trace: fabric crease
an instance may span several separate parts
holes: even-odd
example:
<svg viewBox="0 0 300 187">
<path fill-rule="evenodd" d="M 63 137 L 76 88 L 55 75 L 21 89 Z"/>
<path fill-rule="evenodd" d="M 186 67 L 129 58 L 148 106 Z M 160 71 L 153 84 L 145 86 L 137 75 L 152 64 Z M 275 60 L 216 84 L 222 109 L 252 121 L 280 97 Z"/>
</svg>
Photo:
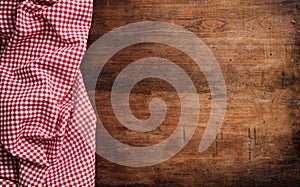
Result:
<svg viewBox="0 0 300 187">
<path fill-rule="evenodd" d="M 76 0 L 72 1 L 62 0 L 35 0 L 17 1 L 1 0 L 0 5 L 0 38 L 1 42 L 0 53 L 0 168 L 0 186 L 10 183 L 19 186 L 94 186 L 94 157 L 95 149 L 87 141 L 86 137 L 89 137 L 90 143 L 94 141 L 95 116 L 88 100 L 79 70 L 79 66 L 85 51 L 92 17 L 92 0 Z M 90 131 L 88 136 L 83 133 L 81 125 L 82 121 L 89 125 Z M 73 98 L 77 94 L 78 98 Z"/>
</svg>

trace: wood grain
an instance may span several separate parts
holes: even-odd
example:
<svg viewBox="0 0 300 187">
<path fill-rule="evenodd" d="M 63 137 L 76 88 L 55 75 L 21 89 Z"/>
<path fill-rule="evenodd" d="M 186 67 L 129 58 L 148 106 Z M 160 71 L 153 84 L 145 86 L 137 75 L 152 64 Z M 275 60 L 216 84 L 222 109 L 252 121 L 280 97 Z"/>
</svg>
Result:
<svg viewBox="0 0 300 187">
<path fill-rule="evenodd" d="M 146 185 L 153 186 L 200 186 L 232 185 L 236 186 L 271 185 L 295 185 L 300 184 L 300 117 L 299 110 L 300 104 L 299 87 L 300 3 L 296 0 L 151 0 L 94 0 L 94 15 L 89 40 L 89 45 L 106 33 L 123 25 L 136 22 L 153 20 L 167 22 L 181 26 L 191 31 L 199 37 L 207 44 L 219 63 L 224 75 L 227 89 L 227 110 L 222 128 L 218 133 L 218 150 L 216 154 L 216 142 L 202 154 L 197 151 L 204 130 L 208 121 L 211 107 L 210 92 L 205 78 L 202 72 L 188 56 L 175 48 L 159 44 L 138 44 L 124 49 L 119 52 L 107 63 L 98 79 L 95 101 L 100 118 L 107 129 L 115 138 L 124 143 L 134 146 L 149 146 L 160 142 L 172 134 L 178 123 L 180 110 L 180 101 L 173 87 L 164 81 L 152 79 L 147 79 L 137 84 L 132 91 L 130 101 L 132 113 L 138 118 L 145 119 L 149 117 L 149 102 L 152 98 L 159 97 L 166 102 L 168 109 L 167 117 L 160 127 L 148 133 L 138 133 L 130 130 L 120 124 L 114 115 L 110 101 L 110 92 L 115 78 L 125 67 L 134 61 L 145 57 L 156 56 L 168 59 L 182 67 L 192 79 L 196 87 L 201 104 L 201 112 L 198 127 L 192 139 L 184 149 L 169 160 L 163 163 L 149 167 L 135 168 L 121 166 L 110 162 L 97 155 L 96 178 L 96 186 L 102 186 L 127 185 L 132 186 Z M 256 145 L 251 138 L 251 152 L 249 160 L 248 143 L 248 128 L 253 139 L 254 127 L 256 131 Z"/>
</svg>

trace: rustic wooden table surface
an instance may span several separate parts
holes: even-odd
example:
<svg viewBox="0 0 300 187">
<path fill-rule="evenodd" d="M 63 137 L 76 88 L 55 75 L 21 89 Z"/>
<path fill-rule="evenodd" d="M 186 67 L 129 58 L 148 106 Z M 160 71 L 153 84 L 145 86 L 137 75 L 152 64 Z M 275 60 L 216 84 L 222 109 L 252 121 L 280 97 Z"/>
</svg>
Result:
<svg viewBox="0 0 300 187">
<path fill-rule="evenodd" d="M 149 146 L 160 142 L 170 136 L 176 127 L 179 120 L 180 108 L 180 102 L 175 90 L 171 85 L 163 81 L 155 79 L 147 79 L 140 82 L 134 87 L 130 96 L 131 112 L 138 118 L 146 120 L 149 116 L 149 101 L 155 97 L 160 97 L 166 102 L 168 109 L 166 118 L 159 128 L 147 133 L 138 133 L 124 127 L 116 118 L 113 112 L 110 101 L 111 88 L 116 77 L 125 67 L 134 61 L 146 57 L 157 56 L 169 59 L 184 69 L 191 78 L 196 86 L 201 105 L 200 119 L 196 132 L 185 148 L 169 160 L 163 163 L 147 167 L 136 168 L 117 165 L 108 161 L 97 155 L 96 178 L 97 186 L 121 185 L 186 186 L 199 186 L 234 185 L 238 186 L 271 185 L 300 185 L 300 115 L 299 111 L 300 103 L 299 55 L 300 33 L 300 2 L 296 0 L 144 0 L 94 0 L 94 15 L 89 40 L 89 45 L 104 34 L 126 24 L 142 21 L 162 21 L 182 26 L 195 34 L 207 44 L 219 63 L 224 75 L 227 89 L 227 108 L 225 117 L 222 127 L 218 133 L 218 141 L 213 143 L 205 152 L 201 153 L 197 151 L 204 130 L 208 121 L 211 103 L 210 98 L 210 91 L 205 77 L 193 60 L 184 53 L 172 47 L 160 44 L 149 43 L 133 45 L 118 52 L 105 66 L 99 78 L 96 93 L 96 104 L 99 116 L 107 130 L 119 141 L 134 146 Z M 250 128 L 251 141 L 249 150 L 248 133 Z M 254 143 L 254 128 L 256 132 Z"/>
</svg>

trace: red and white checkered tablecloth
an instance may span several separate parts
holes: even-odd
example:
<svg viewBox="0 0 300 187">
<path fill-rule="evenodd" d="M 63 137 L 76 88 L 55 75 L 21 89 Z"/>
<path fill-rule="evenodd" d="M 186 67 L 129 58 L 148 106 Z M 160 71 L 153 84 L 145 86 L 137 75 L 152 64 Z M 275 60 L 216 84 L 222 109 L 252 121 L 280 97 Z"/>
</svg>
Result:
<svg viewBox="0 0 300 187">
<path fill-rule="evenodd" d="M 92 16 L 92 0 L 0 0 L 0 109 L 0 186 L 94 186 L 95 164 L 95 149 L 94 144 L 95 116 L 86 94 L 79 68 L 80 63 L 86 49 L 86 44 Z"/>
</svg>

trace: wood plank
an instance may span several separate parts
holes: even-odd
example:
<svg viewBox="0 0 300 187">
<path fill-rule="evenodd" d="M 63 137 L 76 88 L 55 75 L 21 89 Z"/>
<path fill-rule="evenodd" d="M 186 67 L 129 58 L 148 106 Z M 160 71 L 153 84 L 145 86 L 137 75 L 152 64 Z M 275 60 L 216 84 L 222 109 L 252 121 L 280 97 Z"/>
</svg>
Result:
<svg viewBox="0 0 300 187">
<path fill-rule="evenodd" d="M 149 146 L 160 142 L 170 136 L 176 127 L 179 120 L 180 108 L 180 102 L 177 94 L 173 87 L 164 81 L 153 79 L 147 79 L 140 82 L 134 87 L 130 96 L 130 104 L 133 115 L 141 119 L 147 119 L 149 115 L 149 101 L 157 97 L 162 98 L 166 103 L 168 110 L 167 116 L 161 126 L 149 133 L 141 133 L 130 130 L 123 126 L 116 118 L 112 109 L 110 100 L 111 88 L 117 75 L 128 65 L 134 61 L 145 57 L 156 56 L 168 59 L 183 68 L 191 78 L 196 87 L 201 106 L 200 119 L 195 134 L 185 148 L 168 161 L 153 166 L 138 168 L 121 166 L 110 162 L 97 155 L 96 178 L 96 186 L 126 185 L 135 186 L 141 185 L 160 186 L 199 186 L 234 185 L 238 186 L 267 185 L 294 185 L 300 183 L 300 166 L 299 162 L 300 148 L 300 128 L 299 97 L 300 85 L 299 81 L 300 9 L 300 3 L 296 0 L 166 0 L 94 0 L 94 16 L 89 41 L 89 46 L 97 39 L 106 33 L 123 25 L 140 21 L 162 21 L 182 26 L 201 38 L 208 46 L 215 56 L 223 72 L 227 89 L 227 109 L 222 127 L 218 133 L 218 143 L 214 142 L 205 152 L 199 154 L 197 150 L 208 121 L 211 108 L 211 100 L 210 91 L 205 77 L 193 60 L 184 53 L 172 47 L 159 44 L 140 44 L 129 47 L 120 51 L 107 63 L 99 77 L 96 90 L 89 90 L 97 93 L 95 101 L 100 118 L 106 128 L 117 140 L 132 146 Z M 97 68 L 97 51 L 91 58 L 90 67 Z M 251 154 L 249 154 L 248 135 L 248 128 L 251 134 Z M 256 132 L 256 144 L 254 144 L 254 127 Z"/>
</svg>

